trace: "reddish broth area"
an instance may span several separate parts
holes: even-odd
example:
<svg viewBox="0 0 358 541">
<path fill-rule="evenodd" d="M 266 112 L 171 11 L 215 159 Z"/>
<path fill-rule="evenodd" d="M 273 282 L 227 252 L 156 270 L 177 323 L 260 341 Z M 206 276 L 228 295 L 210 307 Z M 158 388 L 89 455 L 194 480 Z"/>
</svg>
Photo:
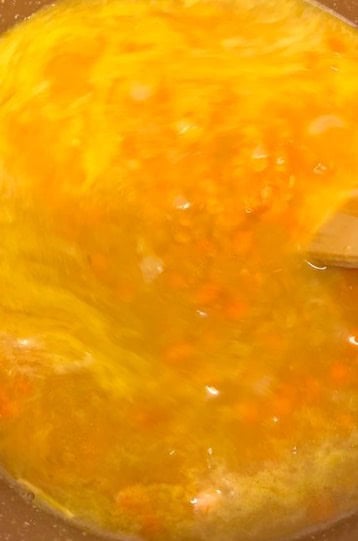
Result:
<svg viewBox="0 0 358 541">
<path fill-rule="evenodd" d="M 120 536 L 149 540 L 279 541 L 354 513 L 358 503 L 357 465 L 358 368 L 357 273 L 319 268 L 305 258 L 304 249 L 313 232 L 356 184 L 358 161 L 356 154 L 358 109 L 357 35 L 339 23 L 300 3 L 254 2 L 126 2 L 63 2 L 4 36 L 0 43 L 0 160 L 1 196 L 0 461 L 5 471 L 37 500 L 67 517 Z"/>
</svg>

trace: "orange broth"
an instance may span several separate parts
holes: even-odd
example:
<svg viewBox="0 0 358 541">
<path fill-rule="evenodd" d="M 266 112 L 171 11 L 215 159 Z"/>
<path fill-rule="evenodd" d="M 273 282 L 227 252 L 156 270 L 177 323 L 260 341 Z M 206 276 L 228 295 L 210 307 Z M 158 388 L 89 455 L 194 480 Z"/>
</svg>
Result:
<svg viewBox="0 0 358 541">
<path fill-rule="evenodd" d="M 358 284 L 356 272 L 317 268 L 305 256 L 305 246 L 316 229 L 358 181 L 358 41 L 356 32 L 301 2 L 261 0 L 205 1 L 67 1 L 45 10 L 0 38 L 0 251 L 0 462 L 6 472 L 52 508 L 111 533 L 148 540 L 183 541 L 261 541 L 282 539 L 356 511 L 358 504 L 358 325 L 357 316 Z"/>
</svg>

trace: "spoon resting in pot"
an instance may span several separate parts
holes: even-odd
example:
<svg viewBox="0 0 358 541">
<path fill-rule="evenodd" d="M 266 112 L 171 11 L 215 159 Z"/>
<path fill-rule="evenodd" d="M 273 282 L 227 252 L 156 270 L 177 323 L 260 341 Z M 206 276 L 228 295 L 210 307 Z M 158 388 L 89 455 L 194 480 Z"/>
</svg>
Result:
<svg viewBox="0 0 358 541">
<path fill-rule="evenodd" d="M 358 14 L 357 9 L 356 0 L 306 0 L 311 4 L 312 4 L 325 11 L 333 15 L 351 26 L 356 27 L 358 26 Z"/>
<path fill-rule="evenodd" d="M 323 225 L 314 236 L 308 247 L 307 252 L 308 258 L 313 261 L 322 266 L 332 266 L 352 268 L 358 268 L 358 188 L 340 209 L 328 220 Z M 315 5 L 328 12 L 354 27 L 358 27 L 358 14 L 353 2 L 330 0 L 309 0 L 310 3 Z"/>
<path fill-rule="evenodd" d="M 323 266 L 332 266 L 352 268 L 358 268 L 358 191 L 357 189 L 341 208 L 328 219 L 318 231 L 310 243 L 307 252 L 309 259 Z"/>
</svg>

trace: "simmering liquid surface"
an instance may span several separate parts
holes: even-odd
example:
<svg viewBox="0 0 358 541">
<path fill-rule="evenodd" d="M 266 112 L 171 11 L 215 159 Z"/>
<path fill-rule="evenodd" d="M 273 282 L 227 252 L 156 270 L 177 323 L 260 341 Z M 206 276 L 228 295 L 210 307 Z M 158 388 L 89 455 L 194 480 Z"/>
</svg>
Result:
<svg viewBox="0 0 358 541">
<path fill-rule="evenodd" d="M 354 31 L 301 3 L 286 1 L 92 1 L 60 3 L 10 32 L 0 39 L 0 462 L 5 470 L 50 507 L 116 534 L 166 541 L 261 541 L 281 539 L 355 511 L 358 505 L 358 367 L 357 272 L 322 269 L 305 258 L 304 247 L 316 228 L 358 181 L 358 39 Z"/>
</svg>

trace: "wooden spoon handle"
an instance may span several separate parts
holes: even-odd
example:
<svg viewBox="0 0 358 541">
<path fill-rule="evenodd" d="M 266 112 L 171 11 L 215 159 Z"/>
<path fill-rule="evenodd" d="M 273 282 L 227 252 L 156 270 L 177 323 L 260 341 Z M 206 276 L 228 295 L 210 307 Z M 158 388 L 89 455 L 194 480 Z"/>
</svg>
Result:
<svg viewBox="0 0 358 541">
<path fill-rule="evenodd" d="M 354 27 L 358 27 L 358 7 L 357 0 L 305 0 L 310 3 L 316 5 L 334 15 Z"/>
<path fill-rule="evenodd" d="M 358 192 L 356 191 L 343 207 L 337 212 L 318 230 L 310 244 L 307 251 L 308 259 L 321 265 L 334 266 L 352 268 L 358 268 Z"/>
</svg>

